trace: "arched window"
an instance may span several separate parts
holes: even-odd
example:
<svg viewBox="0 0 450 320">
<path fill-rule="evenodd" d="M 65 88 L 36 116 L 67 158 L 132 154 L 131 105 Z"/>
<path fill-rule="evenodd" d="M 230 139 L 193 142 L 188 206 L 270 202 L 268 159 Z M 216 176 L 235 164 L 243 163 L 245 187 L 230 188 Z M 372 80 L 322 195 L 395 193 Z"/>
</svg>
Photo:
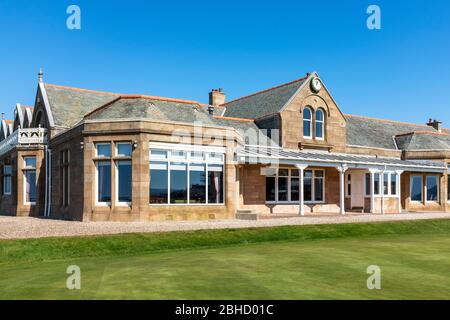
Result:
<svg viewBox="0 0 450 320">
<path fill-rule="evenodd" d="M 312 138 L 312 110 L 310 107 L 306 107 L 303 111 L 303 137 L 308 138 Z"/>
<path fill-rule="evenodd" d="M 318 109 L 316 113 L 315 130 L 315 135 L 316 139 L 324 139 L 324 126 L 325 118 L 323 109 Z"/>
</svg>

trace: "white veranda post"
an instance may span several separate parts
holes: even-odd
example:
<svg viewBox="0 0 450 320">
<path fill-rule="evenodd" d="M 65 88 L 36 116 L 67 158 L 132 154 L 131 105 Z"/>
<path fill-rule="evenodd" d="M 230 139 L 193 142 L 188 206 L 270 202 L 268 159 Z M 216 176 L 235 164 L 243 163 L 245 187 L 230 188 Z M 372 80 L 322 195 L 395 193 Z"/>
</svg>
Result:
<svg viewBox="0 0 450 320">
<path fill-rule="evenodd" d="M 401 198 L 402 200 L 401 193 L 401 174 L 404 172 L 400 170 L 397 170 L 396 172 L 397 178 L 396 189 L 396 193 L 398 197 L 398 212 L 401 213 L 402 213 L 402 207 Z"/>
<path fill-rule="evenodd" d="M 340 174 L 340 213 L 343 215 L 345 215 L 345 172 L 346 172 L 348 168 L 346 165 L 343 165 L 337 168 Z"/>
<path fill-rule="evenodd" d="M 297 164 L 295 165 L 299 172 L 299 213 L 302 217 L 303 216 L 305 215 L 304 206 L 304 171 L 307 167 L 307 165 L 301 164 Z"/>
<path fill-rule="evenodd" d="M 379 171 L 375 169 L 369 169 L 370 175 L 370 211 L 373 215 L 376 212 L 375 207 L 375 173 L 377 173 Z"/>
</svg>

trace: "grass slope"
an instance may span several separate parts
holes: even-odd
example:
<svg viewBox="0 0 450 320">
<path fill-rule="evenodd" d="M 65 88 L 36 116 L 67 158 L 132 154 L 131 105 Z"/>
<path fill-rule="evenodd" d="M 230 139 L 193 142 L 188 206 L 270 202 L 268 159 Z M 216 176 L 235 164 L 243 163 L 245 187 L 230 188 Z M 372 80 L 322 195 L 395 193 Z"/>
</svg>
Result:
<svg viewBox="0 0 450 320">
<path fill-rule="evenodd" d="M 367 224 L 284 227 L 279 228 L 180 232 L 157 234 L 138 234 L 113 236 L 0 241 L 0 299 L 191 299 L 343 299 L 450 299 L 450 220 L 425 221 Z M 65 288 L 67 265 L 78 264 L 82 271 L 82 290 L 70 291 Z M 382 290 L 368 290 L 366 286 L 366 270 L 369 265 L 379 265 L 382 271 Z"/>
</svg>

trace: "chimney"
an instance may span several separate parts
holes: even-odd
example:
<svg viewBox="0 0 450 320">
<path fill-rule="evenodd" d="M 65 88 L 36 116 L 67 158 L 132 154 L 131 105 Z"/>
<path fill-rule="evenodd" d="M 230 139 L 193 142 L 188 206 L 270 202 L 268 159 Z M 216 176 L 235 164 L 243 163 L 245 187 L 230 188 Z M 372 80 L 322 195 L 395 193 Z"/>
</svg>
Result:
<svg viewBox="0 0 450 320">
<path fill-rule="evenodd" d="M 209 105 L 216 106 L 223 104 L 226 100 L 226 96 L 222 88 L 218 88 L 220 89 L 213 89 L 209 94 Z"/>
<path fill-rule="evenodd" d="M 1 120 L 4 120 L 5 118 L 5 113 L 1 113 Z"/>
<path fill-rule="evenodd" d="M 439 132 L 442 132 L 442 122 L 435 120 L 434 120 L 430 118 L 428 123 L 426 124 L 429 126 L 433 128 Z"/>
</svg>

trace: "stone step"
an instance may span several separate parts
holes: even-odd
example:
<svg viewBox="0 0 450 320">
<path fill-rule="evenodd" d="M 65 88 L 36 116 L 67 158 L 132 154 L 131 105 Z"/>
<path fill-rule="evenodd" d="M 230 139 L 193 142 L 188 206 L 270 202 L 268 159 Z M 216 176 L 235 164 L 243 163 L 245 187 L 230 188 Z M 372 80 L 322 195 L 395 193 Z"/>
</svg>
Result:
<svg viewBox="0 0 450 320">
<path fill-rule="evenodd" d="M 259 219 L 259 214 L 253 211 L 254 210 L 245 209 L 241 209 L 236 211 L 236 216 L 235 214 L 236 219 L 241 220 L 252 220 L 254 221 Z"/>
</svg>

